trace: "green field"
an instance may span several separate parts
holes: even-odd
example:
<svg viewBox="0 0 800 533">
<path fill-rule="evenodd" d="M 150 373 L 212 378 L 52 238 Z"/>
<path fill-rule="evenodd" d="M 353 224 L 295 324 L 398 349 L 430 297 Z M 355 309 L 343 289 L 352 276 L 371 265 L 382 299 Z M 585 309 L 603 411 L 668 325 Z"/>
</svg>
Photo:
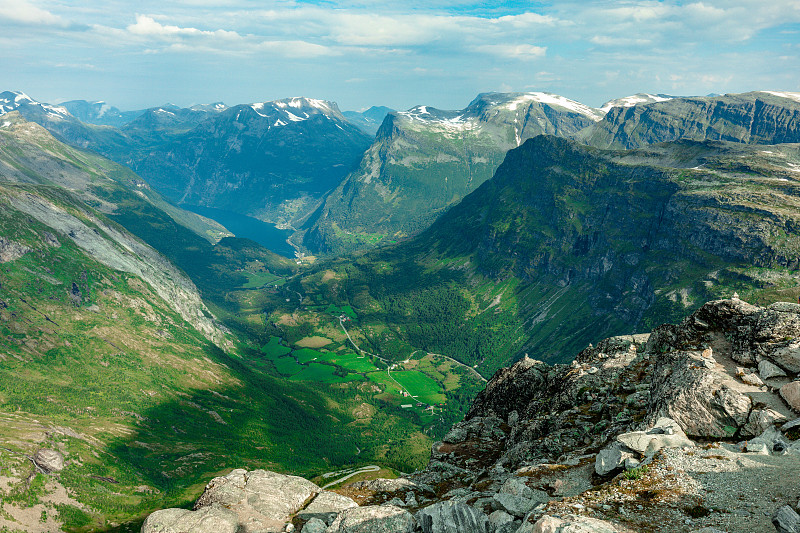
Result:
<svg viewBox="0 0 800 533">
<path fill-rule="evenodd" d="M 290 348 L 281 344 L 281 337 L 271 336 L 269 342 L 261 347 L 261 352 L 265 354 L 269 358 L 274 360 L 291 352 Z"/>
<path fill-rule="evenodd" d="M 244 271 L 243 273 L 247 278 L 247 282 L 242 287 L 246 289 L 253 289 L 260 288 L 268 284 L 282 284 L 283 278 L 280 277 L 268 272 L 260 272 L 256 273 Z M 277 283 L 279 279 L 281 283 Z"/>
<path fill-rule="evenodd" d="M 359 380 L 361 376 L 354 374 L 349 374 L 345 377 L 334 375 L 335 367 L 318 363 L 311 363 L 289 379 L 293 381 L 312 381 L 330 383 L 338 383 Z"/>
<path fill-rule="evenodd" d="M 292 354 L 297 360 L 300 363 L 304 364 L 323 357 L 323 353 L 313 349 L 309 348 L 302 348 L 293 351 Z"/>
<path fill-rule="evenodd" d="M 420 371 L 412 370 L 407 371 L 399 371 L 391 373 L 391 377 L 401 384 L 415 399 L 421 402 L 431 404 L 438 404 L 446 402 L 446 398 L 439 383 Z"/>
<path fill-rule="evenodd" d="M 288 356 L 283 356 L 285 357 L 280 357 L 274 360 L 275 366 L 279 373 L 289 376 L 296 374 L 301 371 L 304 367 L 298 364 L 296 360 L 292 357 Z"/>
<path fill-rule="evenodd" d="M 357 319 L 357 315 L 353 309 L 350 305 L 345 305 L 341 307 L 331 304 L 324 311 L 336 316 L 343 314 L 354 320 Z"/>
<path fill-rule="evenodd" d="M 358 356 L 354 353 L 338 354 L 331 352 L 322 354 L 320 360 L 332 363 L 354 372 L 361 373 L 378 371 L 378 368 L 365 356 Z"/>
</svg>

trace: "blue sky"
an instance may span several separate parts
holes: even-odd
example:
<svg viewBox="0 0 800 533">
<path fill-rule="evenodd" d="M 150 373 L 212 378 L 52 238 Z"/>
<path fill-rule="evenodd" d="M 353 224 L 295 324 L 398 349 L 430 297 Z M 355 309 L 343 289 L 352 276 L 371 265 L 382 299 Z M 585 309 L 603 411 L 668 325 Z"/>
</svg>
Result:
<svg viewBox="0 0 800 533">
<path fill-rule="evenodd" d="M 761 90 L 800 91 L 800 4 L 797 0 L 619 1 L 522 1 L 479 3 L 463 0 L 358 1 L 146 0 L 137 1 L 0 0 L 0 45 L 4 58 L 0 76 L 0 90 L 21 90 L 38 100 L 52 103 L 72 99 L 103 100 L 126 111 L 170 102 L 182 105 L 223 101 L 229 105 L 304 95 L 336 101 L 342 109 L 361 109 L 375 104 L 404 110 L 419 103 L 450 110 L 464 107 L 480 91 L 549 91 L 595 106 L 613 98 L 641 92 L 693 95 Z"/>
</svg>

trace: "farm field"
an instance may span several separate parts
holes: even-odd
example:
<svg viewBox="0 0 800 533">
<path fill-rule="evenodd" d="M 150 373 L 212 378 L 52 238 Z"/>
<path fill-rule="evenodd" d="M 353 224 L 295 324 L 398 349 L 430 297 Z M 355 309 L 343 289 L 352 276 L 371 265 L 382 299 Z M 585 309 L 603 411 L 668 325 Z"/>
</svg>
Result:
<svg viewBox="0 0 800 533">
<path fill-rule="evenodd" d="M 418 401 L 429 404 L 438 404 L 446 402 L 446 398 L 439 383 L 421 371 L 410 370 L 408 371 L 396 371 L 391 373 L 391 377 L 398 382 Z"/>
<path fill-rule="evenodd" d="M 327 383 L 341 383 L 363 379 L 359 374 L 348 374 L 346 377 L 335 375 L 335 367 L 318 363 L 311 363 L 289 378 L 291 381 L 311 381 Z"/>
<path fill-rule="evenodd" d="M 268 358 L 273 360 L 291 353 L 291 349 L 281 343 L 280 337 L 275 336 L 271 336 L 269 342 L 261 347 L 261 352 L 265 354 Z"/>
<path fill-rule="evenodd" d="M 330 352 L 328 353 L 323 353 L 319 360 L 329 362 L 358 373 L 373 372 L 379 369 L 371 362 L 369 358 L 363 356 L 359 356 L 354 353 L 337 354 L 337 353 Z"/>
</svg>

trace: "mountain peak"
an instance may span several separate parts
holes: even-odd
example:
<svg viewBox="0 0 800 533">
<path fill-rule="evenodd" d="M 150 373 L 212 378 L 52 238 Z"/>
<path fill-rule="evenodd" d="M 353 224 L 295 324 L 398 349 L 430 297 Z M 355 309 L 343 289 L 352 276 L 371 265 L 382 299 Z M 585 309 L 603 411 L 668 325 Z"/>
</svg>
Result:
<svg viewBox="0 0 800 533">
<path fill-rule="evenodd" d="M 636 94 L 629 96 L 611 100 L 603 104 L 599 109 L 605 113 L 607 113 L 612 107 L 630 107 L 641 104 L 646 104 L 670 100 L 677 97 L 664 94 L 636 93 Z"/>
</svg>

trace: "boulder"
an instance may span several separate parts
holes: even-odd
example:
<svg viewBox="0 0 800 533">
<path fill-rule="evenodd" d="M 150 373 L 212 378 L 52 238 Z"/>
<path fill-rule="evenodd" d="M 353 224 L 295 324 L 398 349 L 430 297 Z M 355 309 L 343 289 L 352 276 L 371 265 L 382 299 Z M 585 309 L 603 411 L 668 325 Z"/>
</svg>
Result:
<svg viewBox="0 0 800 533">
<path fill-rule="evenodd" d="M 358 490 L 365 490 L 377 492 L 389 492 L 406 491 L 421 488 L 426 489 L 429 487 L 418 487 L 416 483 L 404 478 L 389 479 L 383 478 L 374 479 L 352 483 L 351 487 Z"/>
<path fill-rule="evenodd" d="M 305 523 L 301 530 L 301 533 L 324 533 L 327 528 L 326 523 L 321 520 L 317 518 L 312 518 Z"/>
<path fill-rule="evenodd" d="M 621 466 L 628 459 L 633 457 L 632 453 L 625 451 L 624 453 L 618 443 L 614 443 L 599 452 L 595 459 L 595 472 L 601 476 L 606 476 Z"/>
<path fill-rule="evenodd" d="M 495 530 L 504 525 L 505 524 L 510 523 L 514 521 L 514 517 L 504 511 L 500 510 L 496 510 L 490 514 L 488 518 L 490 523 Z"/>
<path fill-rule="evenodd" d="M 416 520 L 424 533 L 461 533 L 465 532 L 476 533 L 489 533 L 493 531 L 488 518 L 485 514 L 474 508 L 463 503 L 444 501 L 424 508 L 417 512 Z"/>
<path fill-rule="evenodd" d="M 686 435 L 678 424 L 670 418 L 662 417 L 657 420 L 653 427 L 645 431 L 638 431 L 620 434 L 616 438 L 617 442 L 626 447 L 643 455 L 649 456 L 654 454 L 659 450 L 663 448 L 688 447 L 693 447 L 694 443 L 688 439 Z"/>
<path fill-rule="evenodd" d="M 311 503 L 297 514 L 301 519 L 308 520 L 312 518 L 317 518 L 323 521 L 327 524 L 331 523 L 337 514 L 342 510 L 359 506 L 356 502 L 350 498 L 330 491 L 323 491 L 316 496 Z"/>
<path fill-rule="evenodd" d="M 213 478 L 197 501 L 194 508 L 198 510 L 218 503 L 237 514 L 241 532 L 282 531 L 285 523 L 289 521 L 290 517 L 304 507 L 310 498 L 321 491 L 317 485 L 301 477 L 284 475 L 264 470 L 249 471 L 238 469 L 225 476 Z"/>
<path fill-rule="evenodd" d="M 148 516 L 141 528 L 140 533 L 237 533 L 239 529 L 239 521 L 236 513 L 218 504 L 213 504 L 195 511 L 191 511 L 184 509 L 166 509 L 155 512 Z"/>
<path fill-rule="evenodd" d="M 755 409 L 751 412 L 747 423 L 742 429 L 742 436 L 750 436 L 761 435 L 763 432 L 772 427 L 777 423 L 784 422 L 787 418 L 775 410 L 767 408 L 762 409 Z"/>
<path fill-rule="evenodd" d="M 785 377 L 787 374 L 779 367 L 766 359 L 762 359 L 758 365 L 758 369 L 761 379 L 766 380 L 778 377 Z"/>
<path fill-rule="evenodd" d="M 793 381 L 784 385 L 780 389 L 780 395 L 793 410 L 800 413 L 800 381 Z"/>
<path fill-rule="evenodd" d="M 739 377 L 745 384 L 757 387 L 761 387 L 765 384 L 760 377 L 756 374 L 751 372 L 749 373 L 745 373 Z"/>
<path fill-rule="evenodd" d="M 778 533 L 800 533 L 800 515 L 796 512 L 788 505 L 784 505 L 775 512 L 772 518 L 772 522 Z"/>
<path fill-rule="evenodd" d="M 408 511 L 395 506 L 385 505 L 383 506 L 365 506 L 346 509 L 339 514 L 330 526 L 326 529 L 326 533 L 411 533 L 417 527 L 413 516 Z"/>
<path fill-rule="evenodd" d="M 33 457 L 33 460 L 38 467 L 48 473 L 57 472 L 64 469 L 65 463 L 63 455 L 58 451 L 50 449 L 39 449 Z"/>
</svg>

